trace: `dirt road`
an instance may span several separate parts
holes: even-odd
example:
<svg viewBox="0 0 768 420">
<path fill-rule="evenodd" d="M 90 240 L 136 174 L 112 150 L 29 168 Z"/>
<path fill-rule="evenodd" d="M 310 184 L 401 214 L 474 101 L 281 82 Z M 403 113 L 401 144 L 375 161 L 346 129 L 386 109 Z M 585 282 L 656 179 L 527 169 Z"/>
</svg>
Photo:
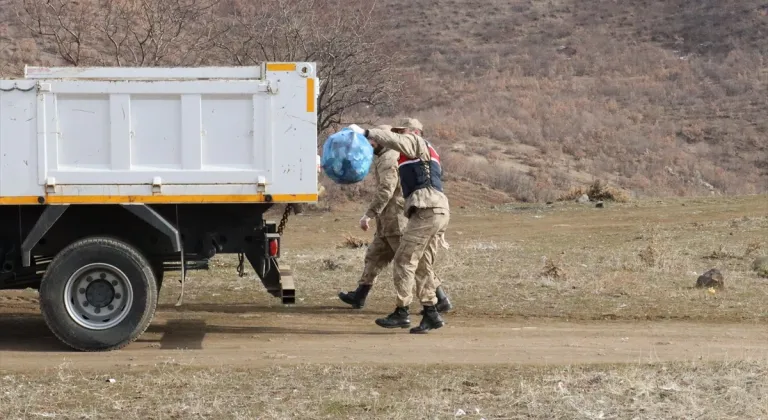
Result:
<svg viewBox="0 0 768 420">
<path fill-rule="evenodd" d="M 764 325 L 669 322 L 629 323 L 600 322 L 584 323 L 468 318 L 448 315 L 446 327 L 427 336 L 412 336 L 405 330 L 383 330 L 372 323 L 377 314 L 372 312 L 328 314 L 319 308 L 304 307 L 301 311 L 279 308 L 267 311 L 234 313 L 212 312 L 177 312 L 172 309 L 160 310 L 152 326 L 140 339 L 123 350 L 109 353 L 73 353 L 57 342 L 36 313 L 0 314 L 0 370 L 21 371 L 54 368 L 65 363 L 72 368 L 88 370 L 116 367 L 149 366 L 170 362 L 189 366 L 258 366 L 272 364 L 335 363 L 396 364 L 448 363 L 459 364 L 552 364 L 667 361 L 676 360 L 719 360 L 764 358 L 768 352 L 768 330 Z"/>
</svg>

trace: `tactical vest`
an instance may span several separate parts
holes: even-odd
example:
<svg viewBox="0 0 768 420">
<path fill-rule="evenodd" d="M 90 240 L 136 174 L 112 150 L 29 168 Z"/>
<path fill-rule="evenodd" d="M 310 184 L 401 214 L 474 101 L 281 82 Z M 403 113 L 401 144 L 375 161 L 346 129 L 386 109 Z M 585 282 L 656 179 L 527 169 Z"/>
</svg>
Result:
<svg viewBox="0 0 768 420">
<path fill-rule="evenodd" d="M 407 199 L 414 191 L 425 188 L 432 187 L 438 191 L 443 192 L 442 180 L 441 179 L 442 172 L 439 155 L 428 141 L 427 144 L 431 159 L 427 162 L 420 159 L 413 159 L 401 153 L 398 161 L 400 180 L 404 198 Z"/>
</svg>

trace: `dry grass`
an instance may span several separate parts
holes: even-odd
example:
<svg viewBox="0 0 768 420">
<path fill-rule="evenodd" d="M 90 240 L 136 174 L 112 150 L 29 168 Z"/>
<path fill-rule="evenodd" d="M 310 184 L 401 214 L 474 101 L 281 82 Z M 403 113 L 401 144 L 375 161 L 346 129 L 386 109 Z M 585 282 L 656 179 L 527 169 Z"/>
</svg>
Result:
<svg viewBox="0 0 768 420">
<path fill-rule="evenodd" d="M 564 270 L 557 265 L 552 259 L 547 258 L 543 267 L 541 275 L 544 277 L 555 280 L 561 280 L 566 278 L 566 274 Z"/>
<path fill-rule="evenodd" d="M 573 201 L 584 195 L 588 196 L 591 201 L 612 201 L 624 203 L 630 201 L 630 192 L 606 184 L 598 180 L 597 180 L 588 187 L 575 187 L 570 189 L 567 193 L 560 197 L 560 201 Z"/>
<path fill-rule="evenodd" d="M 325 419 L 348 418 L 385 419 L 446 419 L 458 417 L 468 419 L 580 419 L 625 418 L 665 419 L 670 418 L 727 419 L 761 418 L 768 414 L 765 396 L 768 391 L 768 363 L 761 360 L 734 362 L 645 363 L 618 365 L 522 367 L 518 366 L 464 367 L 446 365 L 409 368 L 394 366 L 382 369 L 354 365 L 340 366 L 308 365 L 242 370 L 228 368 L 200 369 L 168 362 L 149 370 L 132 369 L 110 372 L 86 372 L 63 367 L 53 371 L 26 375 L 6 374 L 0 378 L 0 417 L 9 420 L 33 418 L 80 419 L 102 418 L 153 419 L 196 418 L 225 419 Z"/>
<path fill-rule="evenodd" d="M 713 251 L 709 254 L 703 257 L 705 258 L 703 259 L 712 260 L 738 259 L 741 258 L 725 249 L 725 245 L 720 244 L 717 249 Z"/>
<path fill-rule="evenodd" d="M 329 271 L 337 270 L 341 268 L 343 266 L 333 259 L 329 258 L 327 258 L 323 260 L 323 269 Z"/>
<path fill-rule="evenodd" d="M 747 244 L 744 253 L 744 258 L 748 258 L 753 256 L 763 248 L 763 242 L 757 240 Z"/>
<path fill-rule="evenodd" d="M 655 266 L 658 260 L 659 256 L 659 252 L 656 246 L 651 242 L 645 249 L 641 250 L 638 255 L 640 259 L 647 267 L 651 267 Z"/>
<path fill-rule="evenodd" d="M 754 258 L 704 259 L 723 246 L 723 251 L 741 256 L 751 243 L 764 241 L 768 234 L 765 196 L 737 198 L 719 198 L 691 200 L 636 200 L 599 209 L 572 204 L 499 206 L 494 210 L 454 210 L 447 234 L 450 250 L 439 250 L 436 269 L 460 316 L 533 317 L 585 320 L 613 319 L 640 320 L 653 319 L 738 320 L 762 321 L 768 319 L 765 302 L 768 297 L 768 284 L 751 269 Z M 333 248 L 326 245 L 337 240 L 339 232 L 357 227 L 360 209 L 343 213 L 319 213 L 291 219 L 283 244 L 283 260 L 295 270 L 299 306 L 343 307 L 335 293 L 355 286 L 362 269 L 365 248 Z M 233 257 L 216 257 L 215 261 L 226 265 L 213 271 L 192 272 L 185 294 L 188 302 L 244 303 L 279 307 L 279 302 L 266 294 L 252 273 L 242 279 L 235 277 Z M 395 295 L 390 267 L 381 274 L 364 310 L 386 314 Z M 699 275 L 712 268 L 718 268 L 724 275 L 727 289 L 714 298 L 694 286 Z M 178 282 L 170 281 L 161 296 L 163 302 L 172 303 L 178 292 Z M 558 272 L 568 275 L 557 280 L 541 273 L 550 257 Z M 335 270 L 325 269 L 328 258 L 341 267 Z M 216 290 L 218 296 L 211 298 L 210 290 Z"/>
<path fill-rule="evenodd" d="M 346 248 L 355 249 L 367 247 L 368 243 L 367 239 L 360 238 L 349 234 L 345 234 L 342 243 L 338 246 L 341 248 Z"/>
<path fill-rule="evenodd" d="M 764 278 L 768 279 L 768 256 L 762 257 L 756 259 L 752 264 L 752 268 L 758 276 Z"/>
</svg>

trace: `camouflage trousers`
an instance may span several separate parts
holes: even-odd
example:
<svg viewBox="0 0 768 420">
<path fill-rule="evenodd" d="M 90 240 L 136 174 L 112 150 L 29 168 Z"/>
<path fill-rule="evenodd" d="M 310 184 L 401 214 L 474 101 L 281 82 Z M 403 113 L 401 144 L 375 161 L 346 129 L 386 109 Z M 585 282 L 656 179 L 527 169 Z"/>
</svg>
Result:
<svg viewBox="0 0 768 420">
<path fill-rule="evenodd" d="M 398 235 L 381 236 L 377 233 L 373 236 L 373 241 L 369 245 L 366 252 L 364 262 L 365 264 L 363 272 L 358 284 L 363 285 L 373 285 L 377 279 L 380 273 L 389 263 L 393 261 L 396 252 L 400 246 L 402 236 Z M 436 274 L 432 273 L 434 277 L 433 282 L 435 288 L 439 287 L 442 282 Z"/>
<path fill-rule="evenodd" d="M 416 295 L 422 305 L 433 305 L 437 303 L 436 289 L 439 285 L 434 274 L 433 265 L 438 248 L 450 219 L 449 211 L 447 209 L 417 208 L 412 213 L 401 238 L 400 245 L 395 253 L 393 270 L 394 282 L 397 293 L 397 307 L 408 307 L 413 299 L 412 291 L 415 281 Z"/>
</svg>

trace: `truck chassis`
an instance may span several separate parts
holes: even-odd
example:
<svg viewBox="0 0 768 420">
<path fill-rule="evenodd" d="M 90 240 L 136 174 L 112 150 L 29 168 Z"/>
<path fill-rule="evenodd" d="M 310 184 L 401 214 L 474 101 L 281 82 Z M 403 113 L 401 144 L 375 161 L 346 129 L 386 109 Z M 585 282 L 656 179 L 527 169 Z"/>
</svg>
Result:
<svg viewBox="0 0 768 420">
<path fill-rule="evenodd" d="M 207 268 L 207 261 L 217 254 L 239 254 L 248 261 L 268 292 L 288 305 L 296 302 L 292 276 L 279 267 L 280 237 L 277 223 L 264 221 L 264 214 L 272 204 L 220 204 L 165 204 L 0 206 L 0 253 L 0 289 L 32 288 L 39 290 L 40 308 L 47 325 L 60 340 L 74 349 L 86 351 L 103 351 L 121 348 L 138 338 L 148 327 L 153 317 L 165 272 Z M 283 224 L 291 209 L 289 204 L 283 216 Z"/>
</svg>

